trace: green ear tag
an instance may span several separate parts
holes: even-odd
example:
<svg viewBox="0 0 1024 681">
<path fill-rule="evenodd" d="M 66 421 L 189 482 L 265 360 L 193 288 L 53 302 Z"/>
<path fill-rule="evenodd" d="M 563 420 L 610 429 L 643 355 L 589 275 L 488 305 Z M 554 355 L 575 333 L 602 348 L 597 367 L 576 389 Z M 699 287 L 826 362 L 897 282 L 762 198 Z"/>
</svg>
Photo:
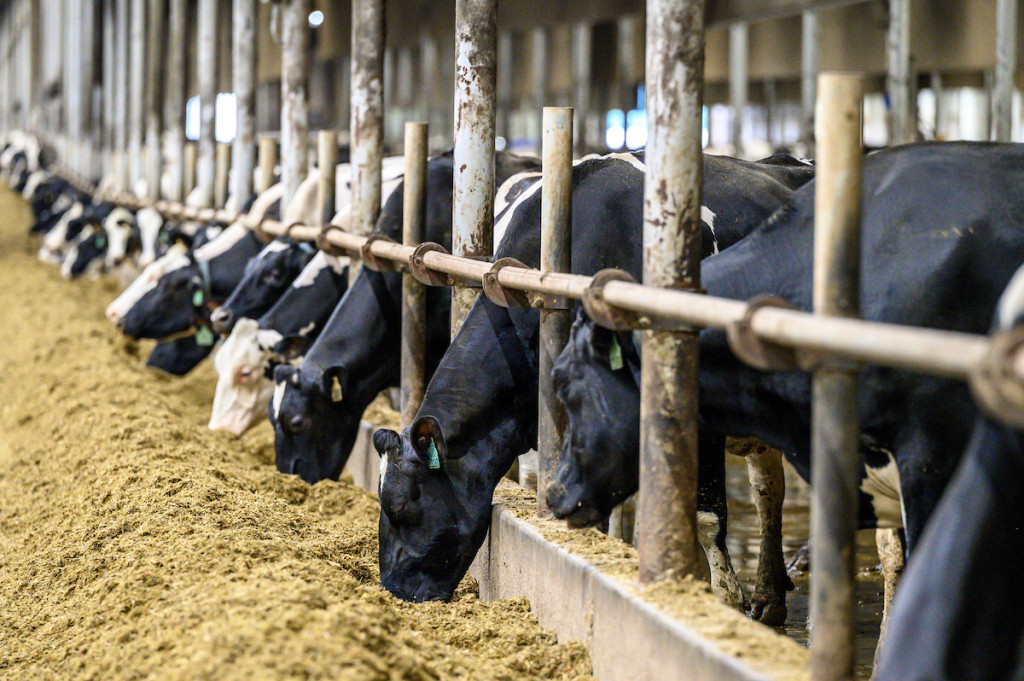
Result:
<svg viewBox="0 0 1024 681">
<path fill-rule="evenodd" d="M 106 238 L 103 236 L 98 236 L 96 242 L 97 248 L 98 248 L 102 249 L 106 247 Z"/>
<path fill-rule="evenodd" d="M 609 363 L 612 371 L 617 371 L 623 368 L 624 364 L 621 347 L 617 339 L 617 335 L 612 335 L 612 341 L 609 353 Z"/>
<path fill-rule="evenodd" d="M 436 470 L 440 468 L 439 454 L 432 437 L 430 441 L 430 446 L 427 453 L 428 455 L 428 467 L 432 470 Z"/>
<path fill-rule="evenodd" d="M 339 379 L 337 375 L 335 375 L 332 380 L 331 391 L 331 398 L 333 402 L 338 402 L 342 401 L 343 397 L 342 389 L 340 383 Z"/>
<path fill-rule="evenodd" d="M 202 290 L 198 290 L 194 292 L 192 300 L 193 305 L 197 307 L 202 306 L 204 299 L 204 294 Z"/>
<path fill-rule="evenodd" d="M 206 347 L 214 345 L 215 338 L 214 335 L 209 327 L 204 326 L 199 329 L 195 335 L 195 340 L 197 345 Z"/>
</svg>

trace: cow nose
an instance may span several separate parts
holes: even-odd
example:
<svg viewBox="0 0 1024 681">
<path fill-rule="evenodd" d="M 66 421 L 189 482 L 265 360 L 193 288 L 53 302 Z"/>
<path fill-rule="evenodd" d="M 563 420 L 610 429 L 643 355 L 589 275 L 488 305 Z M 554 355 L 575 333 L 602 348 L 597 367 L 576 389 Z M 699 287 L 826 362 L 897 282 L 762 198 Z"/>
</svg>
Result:
<svg viewBox="0 0 1024 681">
<path fill-rule="evenodd" d="M 302 414 L 295 414 L 286 419 L 289 430 L 293 433 L 299 433 L 303 432 L 309 428 L 311 424 L 311 420 L 306 416 Z"/>
<path fill-rule="evenodd" d="M 219 334 L 223 335 L 227 335 L 231 330 L 233 319 L 233 314 L 228 310 L 223 307 L 219 307 L 211 313 L 211 322 L 215 331 Z"/>
</svg>

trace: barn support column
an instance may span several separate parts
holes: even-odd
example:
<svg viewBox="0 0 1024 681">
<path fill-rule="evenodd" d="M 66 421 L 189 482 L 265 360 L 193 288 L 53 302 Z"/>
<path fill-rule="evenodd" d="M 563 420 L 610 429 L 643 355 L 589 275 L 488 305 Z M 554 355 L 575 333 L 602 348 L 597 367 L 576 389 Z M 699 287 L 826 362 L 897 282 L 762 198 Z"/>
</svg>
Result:
<svg viewBox="0 0 1024 681">
<path fill-rule="evenodd" d="M 199 0 L 198 11 L 198 84 L 200 103 L 200 129 L 196 167 L 197 205 L 204 207 L 212 206 L 214 199 L 215 150 L 216 141 L 215 134 L 218 58 L 217 23 L 218 17 L 217 0 Z"/>
<path fill-rule="evenodd" d="M 425 363 L 426 323 L 426 287 L 407 272 L 403 276 L 401 366 L 401 424 L 403 428 L 411 424 L 422 402 L 426 386 Z M 423 241 L 426 221 L 426 183 L 428 148 L 428 126 L 424 123 L 409 122 L 405 124 L 405 166 L 403 208 L 403 245 L 415 246 Z"/>
<path fill-rule="evenodd" d="M 497 0 L 456 0 L 456 69 L 454 105 L 455 124 L 453 218 L 453 254 L 473 258 L 486 258 L 492 254 L 493 229 L 495 104 L 497 31 L 496 26 Z M 454 339 L 478 294 L 476 288 L 457 283 L 452 288 L 451 331 Z"/>
<path fill-rule="evenodd" d="M 812 388 L 812 480 L 811 535 L 815 565 L 811 578 L 811 681 L 838 681 L 854 679 L 855 645 L 855 540 L 859 483 L 859 376 L 841 363 L 827 363 L 814 373 Z M 819 151 L 816 174 L 814 256 L 814 311 L 825 316 L 856 317 L 859 313 L 860 266 L 861 146 L 863 83 L 861 76 L 845 74 L 823 74 L 819 82 L 821 115 L 818 121 Z"/>
<path fill-rule="evenodd" d="M 128 145 L 128 86 L 129 30 L 130 4 L 128 0 L 118 0 L 116 11 L 116 35 L 115 48 L 117 53 L 115 115 L 115 147 L 117 186 L 124 191 L 130 187 L 130 172 L 127 149 Z"/>
<path fill-rule="evenodd" d="M 729 85 L 730 101 L 733 111 L 730 139 L 735 154 L 740 157 L 744 156 L 743 125 L 748 105 L 749 79 L 748 75 L 749 69 L 749 26 L 744 23 L 737 23 L 730 27 L 729 38 Z"/>
<path fill-rule="evenodd" d="M 497 50 L 496 97 L 497 106 L 496 115 L 496 135 L 501 136 L 510 141 L 512 133 L 510 125 L 514 101 L 513 80 L 514 76 L 513 65 L 514 54 L 513 33 L 508 30 L 501 30 L 498 34 Z"/>
<path fill-rule="evenodd" d="M 809 10 L 803 12 L 802 17 L 801 86 L 802 115 L 801 122 L 801 141 L 805 148 L 804 154 L 809 158 L 813 158 L 815 153 L 815 141 L 814 137 L 815 123 L 815 108 L 817 97 L 817 81 L 820 64 L 820 29 L 817 11 Z"/>
<path fill-rule="evenodd" d="M 1013 126 L 1013 100 L 1017 54 L 1018 0 L 998 0 L 996 22 L 996 60 L 994 78 L 993 103 L 993 140 L 1000 142 L 1012 142 Z"/>
<path fill-rule="evenodd" d="M 102 43 L 104 47 L 102 51 L 103 58 L 102 69 L 102 113 L 103 119 L 101 145 L 103 152 L 104 172 L 109 173 L 114 170 L 114 118 L 115 104 L 114 100 L 115 84 L 115 58 L 116 52 L 114 24 L 115 20 L 113 0 L 105 0 L 102 9 Z"/>
<path fill-rule="evenodd" d="M 67 150 L 67 155 L 64 161 L 74 170 L 80 172 L 80 142 L 84 128 L 80 103 L 81 83 L 80 17 L 81 7 L 81 0 L 67 0 L 64 7 L 65 20 L 63 37 L 65 42 L 62 91 L 65 108 L 65 127 Z M 18 79 L 22 77 L 21 62 L 18 48 L 20 41 L 19 37 L 12 46 L 12 54 Z M 20 109 L 17 87 L 21 84 L 15 81 L 15 90 L 11 94 L 16 106 Z M 13 8 L 8 18 L 16 28 L 17 10 Z"/>
<path fill-rule="evenodd" d="M 542 111 L 547 101 L 549 86 L 548 72 L 550 67 L 551 41 L 547 27 L 537 27 L 531 31 L 531 51 L 532 63 L 531 67 L 532 83 L 532 105 L 530 113 L 530 119 L 532 127 L 530 134 L 538 153 L 541 153 L 543 133 L 544 128 Z"/>
<path fill-rule="evenodd" d="M 915 103 L 913 99 L 913 88 L 911 71 L 910 0 L 889 0 L 889 22 L 887 36 L 887 85 L 890 101 L 890 145 L 906 144 L 914 141 L 916 137 Z"/>
<path fill-rule="evenodd" d="M 80 118 L 82 127 L 79 141 L 82 151 L 79 171 L 91 177 L 96 170 L 96 160 L 97 122 L 93 118 L 93 86 L 96 74 L 94 51 L 96 7 L 94 2 L 83 2 L 80 6 L 80 43 L 79 50 L 80 60 L 79 101 Z M 23 87 L 31 84 L 33 66 L 30 59 L 31 49 L 31 25 L 23 32 L 24 40 L 25 69 Z M 31 123 L 31 91 L 26 89 L 23 98 L 23 109 L 26 126 Z"/>
<path fill-rule="evenodd" d="M 288 205 L 299 185 L 305 178 L 308 172 L 308 149 L 309 119 L 307 89 L 307 81 L 310 65 L 310 53 L 311 39 L 308 19 L 310 4 L 309 0 L 289 0 L 284 9 L 282 20 L 282 85 L 281 140 L 282 180 L 285 189 L 281 203 L 282 211 Z"/>
<path fill-rule="evenodd" d="M 253 192 L 253 177 L 256 160 L 255 128 L 256 46 L 256 0 L 233 0 L 233 88 L 236 99 L 236 134 L 233 142 L 230 198 L 234 201 L 233 209 L 240 209 Z"/>
<path fill-rule="evenodd" d="M 187 0 L 170 0 L 168 24 L 166 70 L 165 130 L 163 144 L 170 183 L 167 199 L 178 201 L 183 200 L 188 192 L 185 186 L 185 166 L 184 159 L 186 102 L 185 79 L 186 60 L 185 56 Z"/>
<path fill-rule="evenodd" d="M 146 69 L 145 110 L 146 175 L 148 196 L 155 199 L 162 196 L 160 183 L 162 167 L 161 140 L 162 112 L 164 89 L 162 59 L 164 51 L 165 11 L 165 0 L 149 0 L 148 5 L 149 12 L 147 29 L 146 52 Z"/>
<path fill-rule="evenodd" d="M 258 180 L 255 188 L 257 193 L 262 193 L 271 187 L 274 183 L 274 172 L 277 161 L 277 142 L 272 136 L 263 136 L 259 138 L 258 153 Z"/>
<path fill-rule="evenodd" d="M 146 49 L 146 18 L 147 11 L 146 2 L 132 2 L 130 25 L 129 111 L 129 128 L 128 147 L 130 174 L 131 187 L 144 176 L 143 149 L 145 126 Z"/>
<path fill-rule="evenodd" d="M 575 120 L 574 133 L 576 147 L 579 152 L 585 153 L 589 150 L 592 138 L 589 132 L 591 128 L 590 120 L 592 97 L 592 27 L 586 23 L 580 23 L 572 27 L 573 92 L 574 120 Z"/>
<path fill-rule="evenodd" d="M 543 111 L 542 167 L 543 175 L 541 225 L 541 251 L 540 268 L 542 272 L 569 272 L 571 268 L 571 234 L 573 143 L 573 108 L 545 107 Z M 568 341 L 571 320 L 568 305 L 540 309 L 538 405 L 538 450 L 537 511 L 540 516 L 550 516 L 544 491 L 554 478 L 560 458 L 567 419 L 565 408 L 556 396 L 551 375 L 554 364 Z"/>
<path fill-rule="evenodd" d="M 337 211 L 336 200 L 336 179 L 338 159 L 337 134 L 332 131 L 319 131 L 317 148 L 318 158 L 318 204 L 319 225 L 322 226 L 330 223 Z"/>
<path fill-rule="evenodd" d="M 232 148 L 229 144 L 217 142 L 215 152 L 214 208 L 224 208 L 227 201 L 229 189 L 229 177 L 231 165 Z"/>
<path fill-rule="evenodd" d="M 649 130 L 644 202 L 643 284 L 685 290 L 700 290 L 702 160 L 702 110 L 704 59 L 704 1 L 680 3 L 675 0 L 649 0 L 647 8 L 647 105 Z M 638 545 L 640 581 L 648 582 L 674 575 L 681 577 L 698 571 L 696 515 L 697 487 L 697 383 L 698 337 L 695 331 L 658 331 L 643 331 L 641 379 L 641 442 Z"/>
<path fill-rule="evenodd" d="M 351 116 L 350 132 L 351 136 L 352 206 L 351 230 L 358 234 L 368 235 L 374 232 L 381 202 L 381 166 L 384 129 L 383 94 L 383 79 L 385 8 L 385 0 L 353 0 L 352 33 Z"/>
</svg>

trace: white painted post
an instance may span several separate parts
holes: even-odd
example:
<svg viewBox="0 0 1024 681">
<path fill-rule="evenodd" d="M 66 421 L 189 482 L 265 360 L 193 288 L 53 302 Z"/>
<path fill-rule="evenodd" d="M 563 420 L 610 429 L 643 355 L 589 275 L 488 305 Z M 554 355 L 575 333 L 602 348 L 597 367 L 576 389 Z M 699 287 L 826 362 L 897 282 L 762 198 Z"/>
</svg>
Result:
<svg viewBox="0 0 1024 681">
<path fill-rule="evenodd" d="M 733 115 L 730 140 L 736 155 L 742 157 L 744 153 L 743 130 L 743 122 L 748 107 L 749 73 L 749 26 L 744 23 L 737 23 L 730 27 L 729 38 L 729 83 L 730 101 L 733 111 Z"/>
<path fill-rule="evenodd" d="M 217 29 L 218 7 L 218 0 L 199 0 L 198 33 L 198 78 L 200 102 L 200 130 L 196 169 L 196 181 L 200 196 L 200 204 L 204 207 L 212 206 L 214 199 L 215 152 L 215 131 L 218 59 Z"/>
<path fill-rule="evenodd" d="M 240 208 L 253 192 L 253 176 L 256 160 L 255 125 L 256 49 L 256 0 L 234 0 L 233 27 L 233 81 L 236 100 L 236 135 L 233 144 L 230 194 L 236 203 L 235 208 Z"/>
<path fill-rule="evenodd" d="M 310 53 L 309 0 L 289 0 L 283 8 L 282 25 L 282 78 L 281 145 L 282 179 L 285 189 L 281 203 L 282 207 L 287 206 L 298 187 L 308 174 L 308 148 L 309 120 L 306 81 L 309 73 Z"/>
</svg>

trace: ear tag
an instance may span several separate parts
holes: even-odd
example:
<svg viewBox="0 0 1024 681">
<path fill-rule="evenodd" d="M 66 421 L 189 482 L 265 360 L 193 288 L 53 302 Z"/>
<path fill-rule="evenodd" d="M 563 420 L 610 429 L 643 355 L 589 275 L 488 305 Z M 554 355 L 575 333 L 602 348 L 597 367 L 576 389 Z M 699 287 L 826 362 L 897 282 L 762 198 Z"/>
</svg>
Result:
<svg viewBox="0 0 1024 681">
<path fill-rule="evenodd" d="M 98 248 L 102 249 L 106 247 L 106 241 L 105 237 L 101 236 L 98 236 L 96 242 L 97 248 Z"/>
<path fill-rule="evenodd" d="M 335 375 L 332 380 L 331 389 L 331 398 L 333 402 L 338 402 L 342 401 L 343 397 L 342 388 L 339 379 L 337 375 Z"/>
<path fill-rule="evenodd" d="M 192 300 L 193 305 L 197 307 L 202 306 L 204 299 L 204 294 L 202 290 L 198 290 L 194 292 Z"/>
<path fill-rule="evenodd" d="M 612 341 L 609 352 L 609 363 L 612 371 L 617 371 L 623 368 L 624 364 L 622 350 L 616 335 L 612 335 Z"/>
<path fill-rule="evenodd" d="M 204 326 L 199 329 L 195 335 L 195 340 L 197 345 L 207 347 L 213 345 L 215 340 L 214 335 L 209 327 Z"/>
<path fill-rule="evenodd" d="M 428 456 L 428 465 L 429 469 L 434 470 L 440 469 L 439 454 L 434 442 L 433 438 L 431 438 L 429 448 L 427 452 Z"/>
</svg>

